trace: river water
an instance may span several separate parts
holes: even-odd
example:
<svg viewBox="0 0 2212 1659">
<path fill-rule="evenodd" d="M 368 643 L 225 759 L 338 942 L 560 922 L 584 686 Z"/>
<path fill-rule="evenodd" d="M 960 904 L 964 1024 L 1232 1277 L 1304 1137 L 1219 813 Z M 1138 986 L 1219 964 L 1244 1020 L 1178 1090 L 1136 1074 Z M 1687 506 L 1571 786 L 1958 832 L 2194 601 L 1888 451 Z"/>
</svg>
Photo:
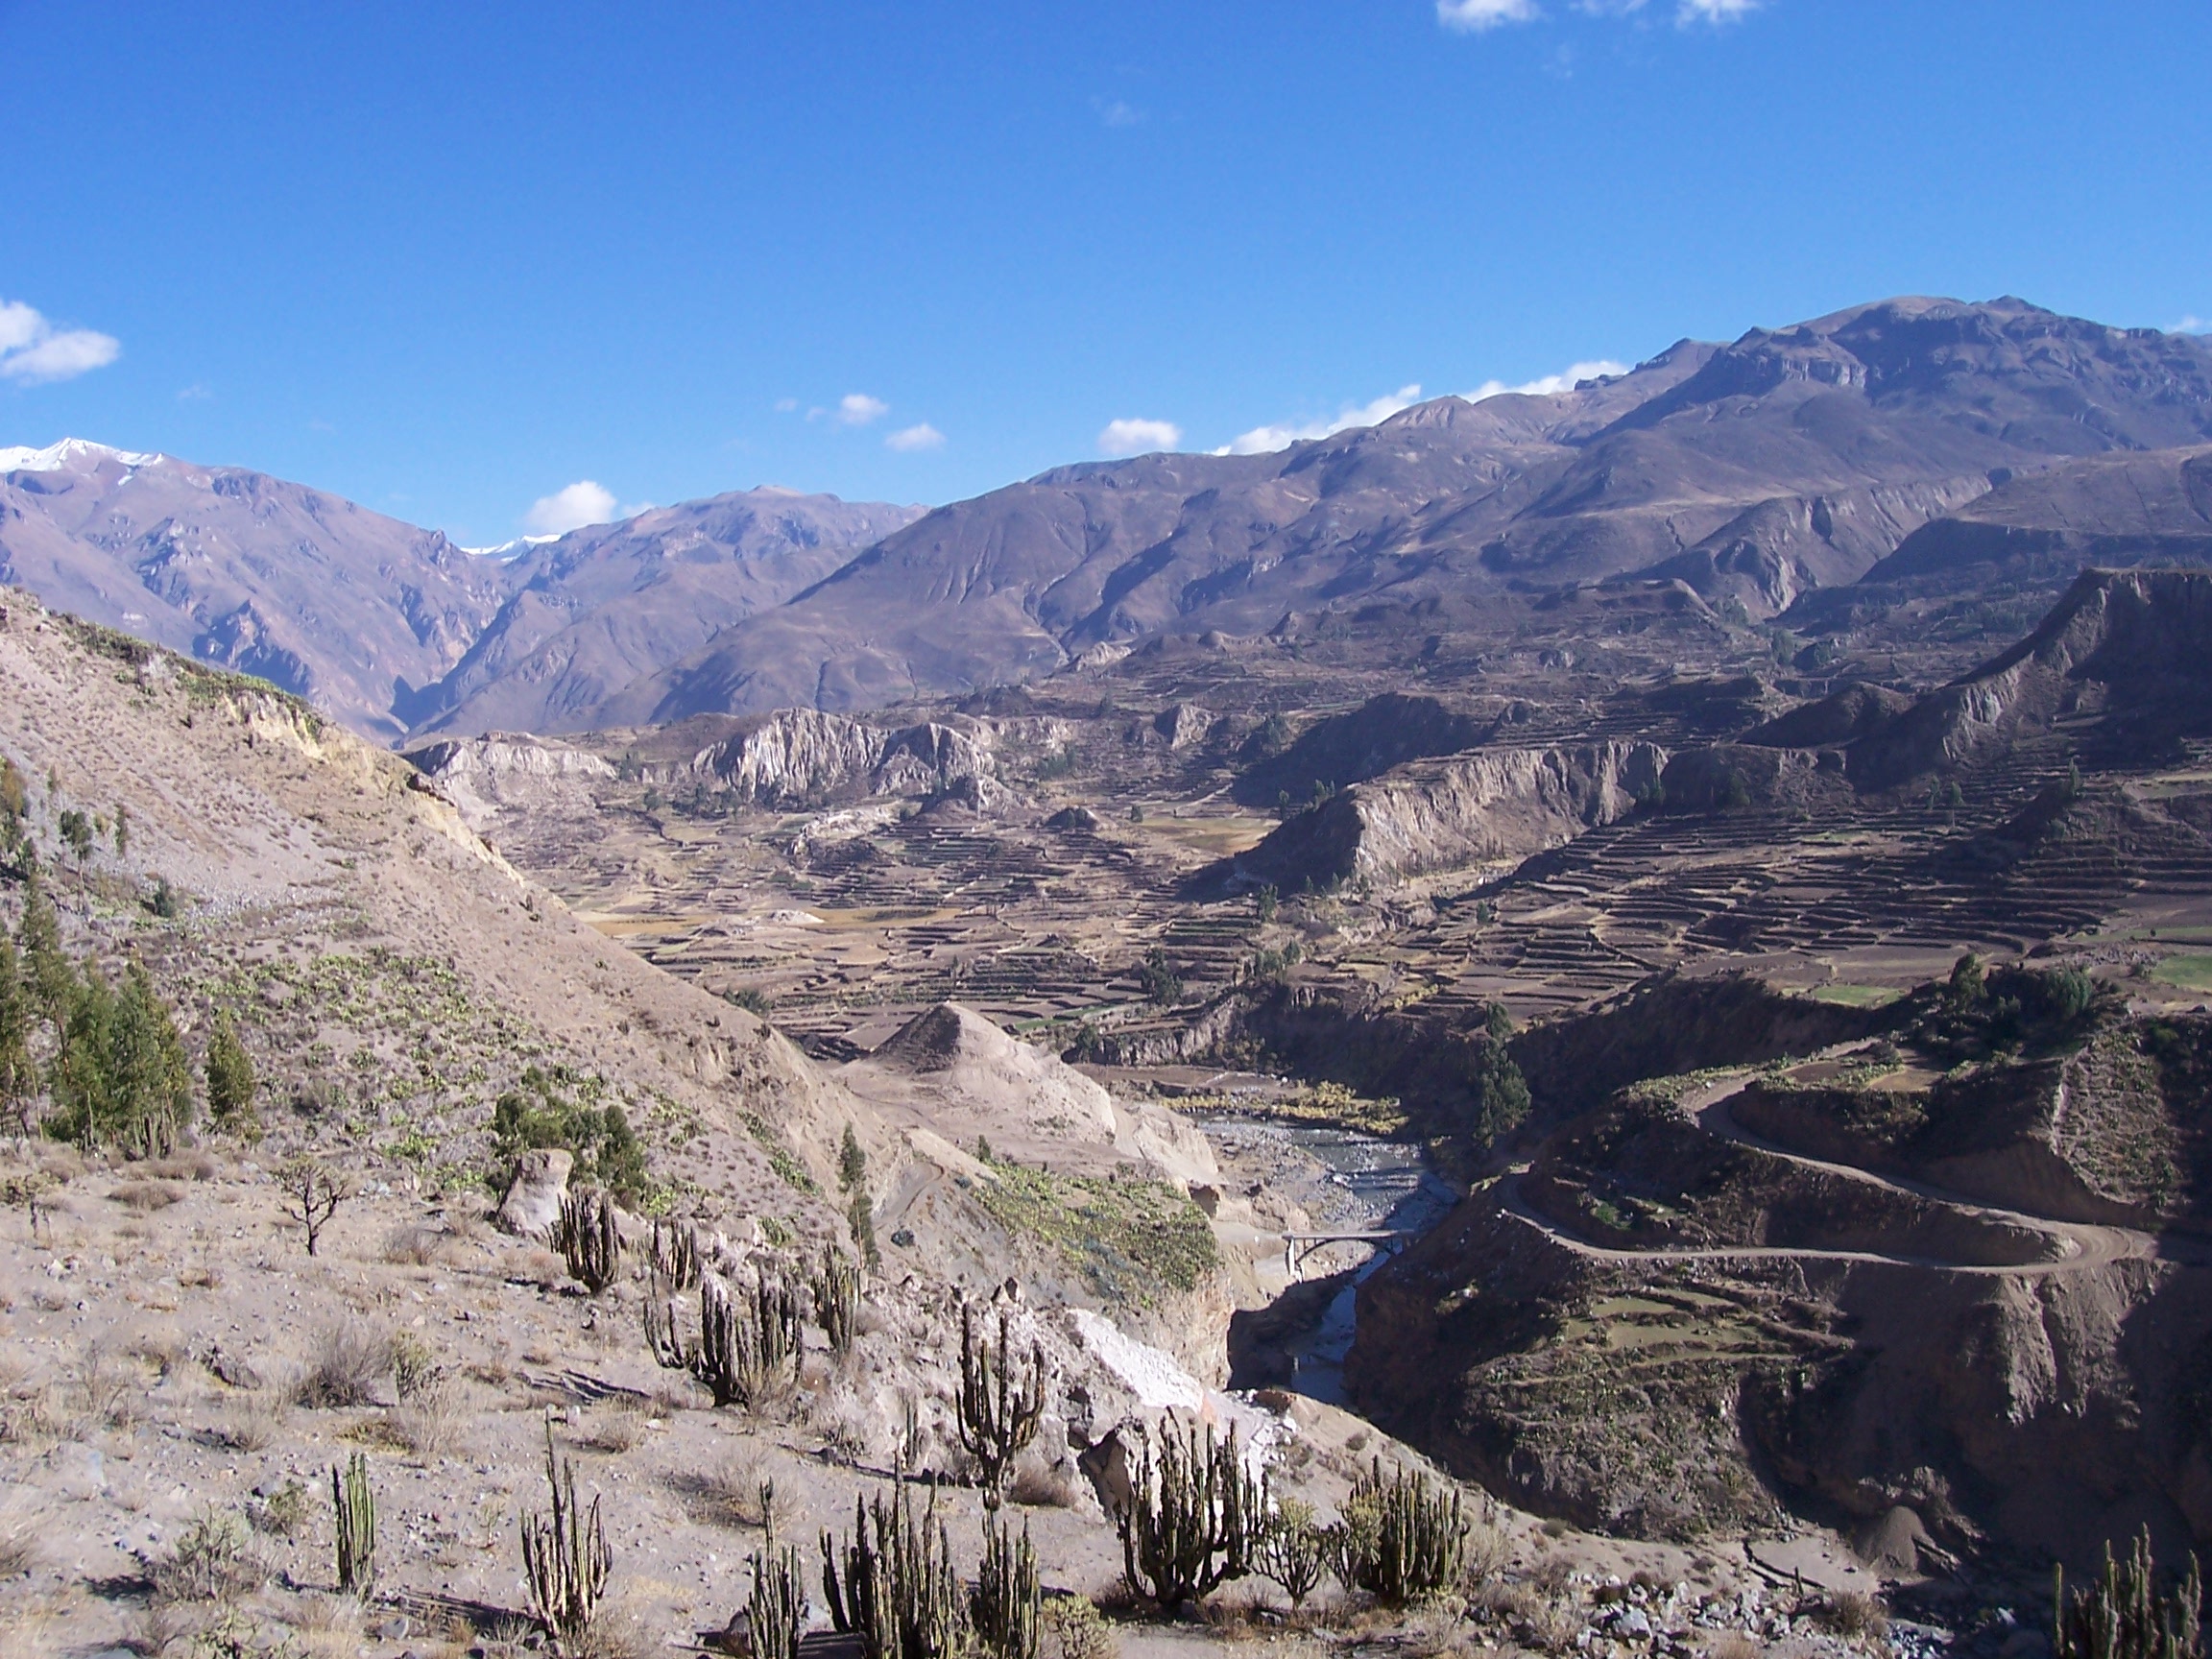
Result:
<svg viewBox="0 0 2212 1659">
<path fill-rule="evenodd" d="M 1324 1168 L 1321 1189 L 1304 1201 L 1317 1231 L 1393 1230 L 1420 1234 L 1439 1223 L 1457 1201 L 1457 1193 L 1426 1168 L 1420 1148 L 1350 1130 L 1233 1116 L 1191 1115 L 1207 1135 L 1231 1156 L 1266 1146 L 1293 1148 L 1317 1161 Z M 1292 1385 L 1297 1392 L 1333 1404 L 1343 1404 L 1342 1368 L 1356 1333 L 1356 1287 L 1381 1266 L 1392 1250 L 1371 1250 L 1315 1323 L 1287 1344 L 1294 1365 Z M 1302 1266 L 1305 1277 L 1317 1278 L 1344 1267 L 1365 1246 L 1339 1243 L 1315 1254 Z"/>
</svg>

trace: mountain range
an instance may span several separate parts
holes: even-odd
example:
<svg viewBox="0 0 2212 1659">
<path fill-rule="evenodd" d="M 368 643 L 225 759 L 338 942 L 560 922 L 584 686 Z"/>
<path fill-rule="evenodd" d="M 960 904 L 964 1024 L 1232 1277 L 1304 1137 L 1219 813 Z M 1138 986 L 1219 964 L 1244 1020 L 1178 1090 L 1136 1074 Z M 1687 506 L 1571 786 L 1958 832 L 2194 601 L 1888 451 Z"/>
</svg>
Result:
<svg viewBox="0 0 2212 1659">
<path fill-rule="evenodd" d="M 0 450 L 0 577 L 93 619 L 275 681 L 377 738 L 504 729 L 565 732 L 797 706 L 852 710 L 1026 680 L 1163 635 L 1261 635 L 1300 617 L 1424 605 L 1475 626 L 1514 600 L 1595 585 L 1678 584 L 1718 609 L 1815 622 L 1842 596 L 1963 590 L 1998 569 L 2060 590 L 2084 562 L 2201 562 L 2212 554 L 2212 341 L 2068 318 L 2021 301 L 1895 299 L 1719 345 L 1684 340 L 1633 370 L 1552 395 L 1431 399 L 1380 422 L 1259 456 L 1165 454 L 1067 467 L 933 512 L 762 489 L 656 510 L 494 559 L 300 485 L 71 441 L 41 450 Z"/>
</svg>

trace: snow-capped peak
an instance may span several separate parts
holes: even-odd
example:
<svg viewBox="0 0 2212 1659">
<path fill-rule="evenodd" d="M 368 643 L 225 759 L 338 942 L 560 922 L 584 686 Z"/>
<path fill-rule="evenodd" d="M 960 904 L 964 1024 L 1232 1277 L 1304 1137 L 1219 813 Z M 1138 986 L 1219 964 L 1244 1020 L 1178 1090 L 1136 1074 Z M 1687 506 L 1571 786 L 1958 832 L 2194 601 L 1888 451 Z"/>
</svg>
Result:
<svg viewBox="0 0 2212 1659">
<path fill-rule="evenodd" d="M 512 562 L 535 547 L 552 542 L 561 539 L 559 535 L 526 535 L 499 544 L 489 546 L 463 546 L 460 550 L 465 553 L 479 557 L 493 558 L 504 563 Z"/>
<path fill-rule="evenodd" d="M 0 473 L 18 471 L 51 471 L 75 469 L 80 463 L 111 460 L 132 470 L 163 460 L 160 454 L 132 452 L 78 438 L 65 438 L 39 450 L 25 446 L 0 447 Z"/>
</svg>

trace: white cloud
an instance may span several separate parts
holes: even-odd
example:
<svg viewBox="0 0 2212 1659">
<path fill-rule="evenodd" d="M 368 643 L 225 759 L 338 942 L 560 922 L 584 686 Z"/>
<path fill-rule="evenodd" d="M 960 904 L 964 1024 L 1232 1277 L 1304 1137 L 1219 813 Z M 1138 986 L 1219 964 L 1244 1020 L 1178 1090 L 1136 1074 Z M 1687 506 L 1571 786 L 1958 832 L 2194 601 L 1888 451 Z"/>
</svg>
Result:
<svg viewBox="0 0 2212 1659">
<path fill-rule="evenodd" d="M 204 383 L 196 382 L 180 390 L 176 395 L 177 400 L 181 403 L 207 400 L 212 398 L 215 394 Z"/>
<path fill-rule="evenodd" d="M 792 397 L 785 397 L 778 400 L 774 405 L 775 411 L 784 413 L 795 412 L 800 408 L 799 399 Z"/>
<path fill-rule="evenodd" d="M 945 435 L 926 421 L 888 433 L 884 440 L 886 447 L 898 452 L 913 452 L 942 447 L 946 442 Z"/>
<path fill-rule="evenodd" d="M 531 533 L 551 536 L 562 535 L 583 526 L 612 522 L 619 516 L 615 495 L 595 481 L 582 479 L 534 502 L 522 520 Z"/>
<path fill-rule="evenodd" d="M 2191 313 L 2185 315 L 2170 328 L 2167 332 L 2197 334 L 2212 332 L 2212 322 Z"/>
<path fill-rule="evenodd" d="M 34 384 L 65 380 L 112 363 L 120 353 L 120 343 L 113 337 L 88 329 L 58 329 L 36 309 L 24 302 L 0 301 L 0 377 Z"/>
<path fill-rule="evenodd" d="M 1581 380 L 1624 374 L 1629 372 L 1629 365 L 1611 360 L 1595 360 L 1575 363 L 1563 372 L 1513 386 L 1497 379 L 1487 381 L 1478 388 L 1462 395 L 1469 402 L 1478 402 L 1501 395 L 1549 396 L 1572 390 Z"/>
<path fill-rule="evenodd" d="M 1146 419 L 1116 419 L 1098 434 L 1097 445 L 1101 453 L 1110 457 L 1124 457 L 1156 451 L 1174 449 L 1182 440 L 1182 429 L 1171 421 Z"/>
<path fill-rule="evenodd" d="M 1293 443 L 1323 438 L 1347 428 L 1375 425 L 1422 399 L 1420 384 L 1409 384 L 1360 406 L 1346 405 L 1334 420 L 1315 421 L 1298 424 L 1267 424 L 1239 435 L 1214 453 L 1244 455 L 1275 452 L 1288 447 Z"/>
<path fill-rule="evenodd" d="M 865 394 L 853 393 L 841 398 L 837 411 L 837 420 L 844 424 L 854 426 L 867 425 L 877 421 L 889 412 L 890 404 Z"/>
<path fill-rule="evenodd" d="M 1717 25 L 1739 20 L 1757 8 L 1761 0 L 1680 0 L 1676 16 L 1677 24 L 1685 26 L 1698 22 Z"/>
<path fill-rule="evenodd" d="M 1437 18 L 1444 27 L 1464 32 L 1483 32 L 1504 24 L 1531 22 L 1541 15 L 1533 0 L 1436 0 Z"/>
<path fill-rule="evenodd" d="M 1148 112 L 1120 100 L 1105 100 L 1095 97 L 1092 99 L 1092 106 L 1103 125 L 1109 128 L 1129 128 L 1143 124 Z"/>
</svg>

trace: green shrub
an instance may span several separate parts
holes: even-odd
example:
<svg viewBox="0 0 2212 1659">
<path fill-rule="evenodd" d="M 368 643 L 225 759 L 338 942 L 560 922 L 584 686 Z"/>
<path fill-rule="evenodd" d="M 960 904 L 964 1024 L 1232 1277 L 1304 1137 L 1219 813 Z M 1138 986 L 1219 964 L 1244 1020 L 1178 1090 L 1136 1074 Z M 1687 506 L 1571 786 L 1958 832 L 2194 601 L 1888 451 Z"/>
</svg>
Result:
<svg viewBox="0 0 2212 1659">
<path fill-rule="evenodd" d="M 611 1102 L 602 1108 L 581 1103 L 563 1090 L 574 1082 L 565 1070 L 549 1072 L 534 1066 L 525 1070 L 518 1087 L 500 1095 L 494 1105 L 492 1128 L 495 1150 L 504 1165 L 524 1149 L 567 1149 L 575 1159 L 572 1180 L 599 1185 L 628 1208 L 638 1209 L 658 1195 L 644 1152 L 619 1102 Z"/>
</svg>

